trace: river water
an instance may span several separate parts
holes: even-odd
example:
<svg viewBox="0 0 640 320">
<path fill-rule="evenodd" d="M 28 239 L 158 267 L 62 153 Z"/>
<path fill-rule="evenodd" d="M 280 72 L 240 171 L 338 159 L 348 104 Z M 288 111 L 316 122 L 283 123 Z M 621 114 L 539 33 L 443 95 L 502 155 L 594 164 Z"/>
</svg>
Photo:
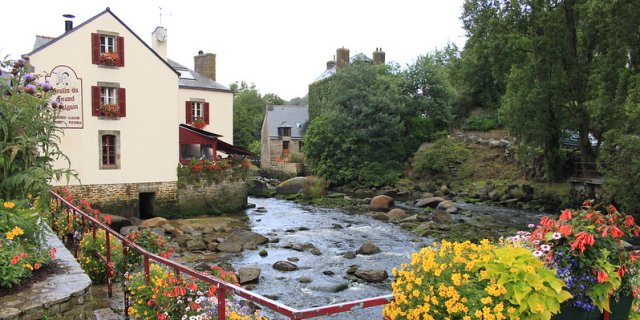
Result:
<svg viewBox="0 0 640 320">
<path fill-rule="evenodd" d="M 236 269 L 248 266 L 257 266 L 262 270 L 259 282 L 252 291 L 294 308 L 301 309 L 390 294 L 391 269 L 409 261 L 412 252 L 432 243 L 433 239 L 420 237 L 404 230 L 393 224 L 374 220 L 363 215 L 354 214 L 338 209 L 324 209 L 272 198 L 250 198 L 248 202 L 256 204 L 256 208 L 247 210 L 251 230 L 273 239 L 279 239 L 278 243 L 269 243 L 266 248 L 268 256 L 260 257 L 259 250 L 247 250 L 233 257 L 229 260 Z M 366 283 L 344 279 L 351 265 L 357 265 L 362 269 L 384 270 L 388 272 L 390 279 L 382 283 Z M 381 319 L 381 306 L 346 313 L 341 315 L 321 317 L 316 319 Z M 496 213 L 496 219 L 490 219 L 501 223 L 507 221 L 506 215 L 513 217 L 514 211 L 487 206 L 465 205 L 465 210 L 477 210 L 479 215 L 489 215 L 492 210 Z M 372 255 L 358 255 L 351 260 L 341 256 L 346 252 L 355 251 L 367 241 L 371 241 L 380 248 L 382 252 Z M 300 270 L 286 272 L 279 271 L 272 268 L 273 263 L 289 258 L 297 258 L 296 264 Z M 289 243 L 296 244 L 310 243 L 321 251 L 321 255 L 315 255 L 308 251 L 297 251 L 285 248 Z M 521 217 L 517 224 L 523 224 L 538 219 L 536 213 L 519 213 L 514 216 Z M 308 283 L 299 282 L 300 278 L 307 278 L 312 281 Z M 276 315 L 266 312 L 273 319 L 284 319 Z M 259 207 L 265 208 L 267 212 L 260 212 Z"/>
</svg>

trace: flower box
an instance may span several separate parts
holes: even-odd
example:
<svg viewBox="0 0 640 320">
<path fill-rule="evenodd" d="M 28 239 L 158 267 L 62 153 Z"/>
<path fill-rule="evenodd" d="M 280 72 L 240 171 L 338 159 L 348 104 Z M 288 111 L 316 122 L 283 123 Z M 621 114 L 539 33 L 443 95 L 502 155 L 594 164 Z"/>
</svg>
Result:
<svg viewBox="0 0 640 320">
<path fill-rule="evenodd" d="M 100 111 L 102 116 L 111 117 L 118 117 L 119 113 L 119 106 L 116 104 L 104 104 L 100 106 Z"/>
<path fill-rule="evenodd" d="M 114 52 L 105 52 L 100 55 L 100 56 L 98 60 L 100 64 L 114 66 L 118 65 L 120 58 L 119 54 Z"/>
</svg>

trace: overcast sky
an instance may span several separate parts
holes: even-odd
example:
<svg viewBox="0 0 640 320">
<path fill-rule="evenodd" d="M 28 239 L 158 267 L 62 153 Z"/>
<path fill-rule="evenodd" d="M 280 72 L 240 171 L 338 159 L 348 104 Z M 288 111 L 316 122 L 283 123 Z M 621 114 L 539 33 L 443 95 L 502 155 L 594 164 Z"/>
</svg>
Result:
<svg viewBox="0 0 640 320">
<path fill-rule="evenodd" d="M 414 61 L 416 57 L 452 42 L 462 48 L 466 39 L 459 19 L 463 0 L 394 0 L 390 1 L 368 0 L 229 0 L 222 1 L 168 0 L 63 0 L 59 1 L 32 0 L 19 5 L 5 6 L 0 23 L 0 56 L 15 56 L 32 51 L 35 35 L 58 36 L 64 32 L 64 13 L 75 14 L 74 25 L 78 25 L 102 11 L 107 7 L 145 41 L 150 44 L 151 33 L 160 22 L 160 7 L 162 7 L 162 25 L 168 29 L 168 57 L 193 69 L 193 57 L 200 50 L 217 54 L 217 81 L 226 86 L 235 81 L 253 82 L 262 93 L 275 93 L 287 100 L 307 93 L 308 85 L 325 70 L 327 60 L 331 60 L 339 47 L 349 48 L 351 56 L 361 52 L 370 57 L 377 46 L 386 52 L 386 62 L 394 61 L 403 66 Z"/>
</svg>

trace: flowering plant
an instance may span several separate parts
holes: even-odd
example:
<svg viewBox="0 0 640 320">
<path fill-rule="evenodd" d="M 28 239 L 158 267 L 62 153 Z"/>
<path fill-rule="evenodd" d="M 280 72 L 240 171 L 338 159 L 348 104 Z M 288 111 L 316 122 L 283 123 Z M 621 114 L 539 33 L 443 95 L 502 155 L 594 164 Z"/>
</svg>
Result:
<svg viewBox="0 0 640 320">
<path fill-rule="evenodd" d="M 565 281 L 569 290 L 574 296 L 569 304 L 589 311 L 596 307 L 601 311 L 610 311 L 610 295 L 636 295 L 639 291 L 632 280 L 638 275 L 638 254 L 625 250 L 622 240 L 627 237 L 640 235 L 640 228 L 636 225 L 633 217 L 617 211 L 615 207 L 608 205 L 606 214 L 596 209 L 592 201 L 585 201 L 579 210 L 565 209 L 557 220 L 547 217 L 542 218 L 541 222 L 530 235 L 531 247 L 535 254 L 549 266 L 557 270 L 559 277 Z"/>
<path fill-rule="evenodd" d="M 160 320 L 171 319 L 217 319 L 217 306 L 218 300 L 216 296 L 217 286 L 208 284 L 202 281 L 194 280 L 168 270 L 156 264 L 150 264 L 149 283 L 145 283 L 144 272 L 140 271 L 127 276 L 125 283 L 126 288 L 131 298 L 132 303 L 127 311 L 131 319 L 156 319 Z M 263 319 L 259 312 L 252 314 L 243 311 L 228 298 L 227 303 L 227 318 L 240 320 Z M 210 275 L 217 277 L 227 282 L 237 283 L 234 273 L 226 272 L 215 265 L 210 271 Z"/>
<path fill-rule="evenodd" d="M 555 278 L 555 271 L 546 269 L 544 265 L 535 258 L 531 252 L 525 249 L 503 244 L 493 245 L 486 239 L 477 244 L 469 242 L 453 243 L 443 240 L 441 244 L 425 248 L 418 253 L 413 254 L 411 263 L 402 265 L 402 270 L 392 270 L 396 279 L 393 284 L 394 300 L 382 311 L 386 319 L 490 319 L 494 320 L 507 319 L 548 319 L 560 309 L 560 303 L 570 298 L 570 294 L 562 289 L 563 285 L 562 281 Z"/>
<path fill-rule="evenodd" d="M 113 117 L 118 116 L 119 112 L 119 106 L 116 104 L 107 103 L 100 106 L 100 111 L 102 115 L 107 116 Z"/>
<path fill-rule="evenodd" d="M 101 54 L 98 60 L 100 64 L 110 65 L 114 66 L 118 64 L 120 60 L 120 58 L 119 54 L 114 52 L 109 51 Z"/>
<path fill-rule="evenodd" d="M 205 127 L 207 125 L 202 117 L 197 117 L 193 119 L 192 124 L 195 127 L 199 129 L 201 129 Z"/>
</svg>

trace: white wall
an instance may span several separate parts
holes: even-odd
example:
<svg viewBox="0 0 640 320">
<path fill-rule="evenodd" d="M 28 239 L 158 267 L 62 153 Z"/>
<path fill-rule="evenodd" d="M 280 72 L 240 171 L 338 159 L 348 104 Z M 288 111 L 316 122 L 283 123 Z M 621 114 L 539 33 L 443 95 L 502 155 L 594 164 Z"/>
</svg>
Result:
<svg viewBox="0 0 640 320">
<path fill-rule="evenodd" d="M 202 129 L 224 136 L 219 139 L 233 145 L 233 94 L 230 92 L 224 92 L 204 90 L 198 90 L 181 88 L 179 89 L 177 105 L 178 105 L 178 124 L 185 123 L 186 118 L 185 109 L 185 101 L 189 101 L 192 99 L 202 99 L 210 103 L 209 110 L 209 124 Z"/>
</svg>

